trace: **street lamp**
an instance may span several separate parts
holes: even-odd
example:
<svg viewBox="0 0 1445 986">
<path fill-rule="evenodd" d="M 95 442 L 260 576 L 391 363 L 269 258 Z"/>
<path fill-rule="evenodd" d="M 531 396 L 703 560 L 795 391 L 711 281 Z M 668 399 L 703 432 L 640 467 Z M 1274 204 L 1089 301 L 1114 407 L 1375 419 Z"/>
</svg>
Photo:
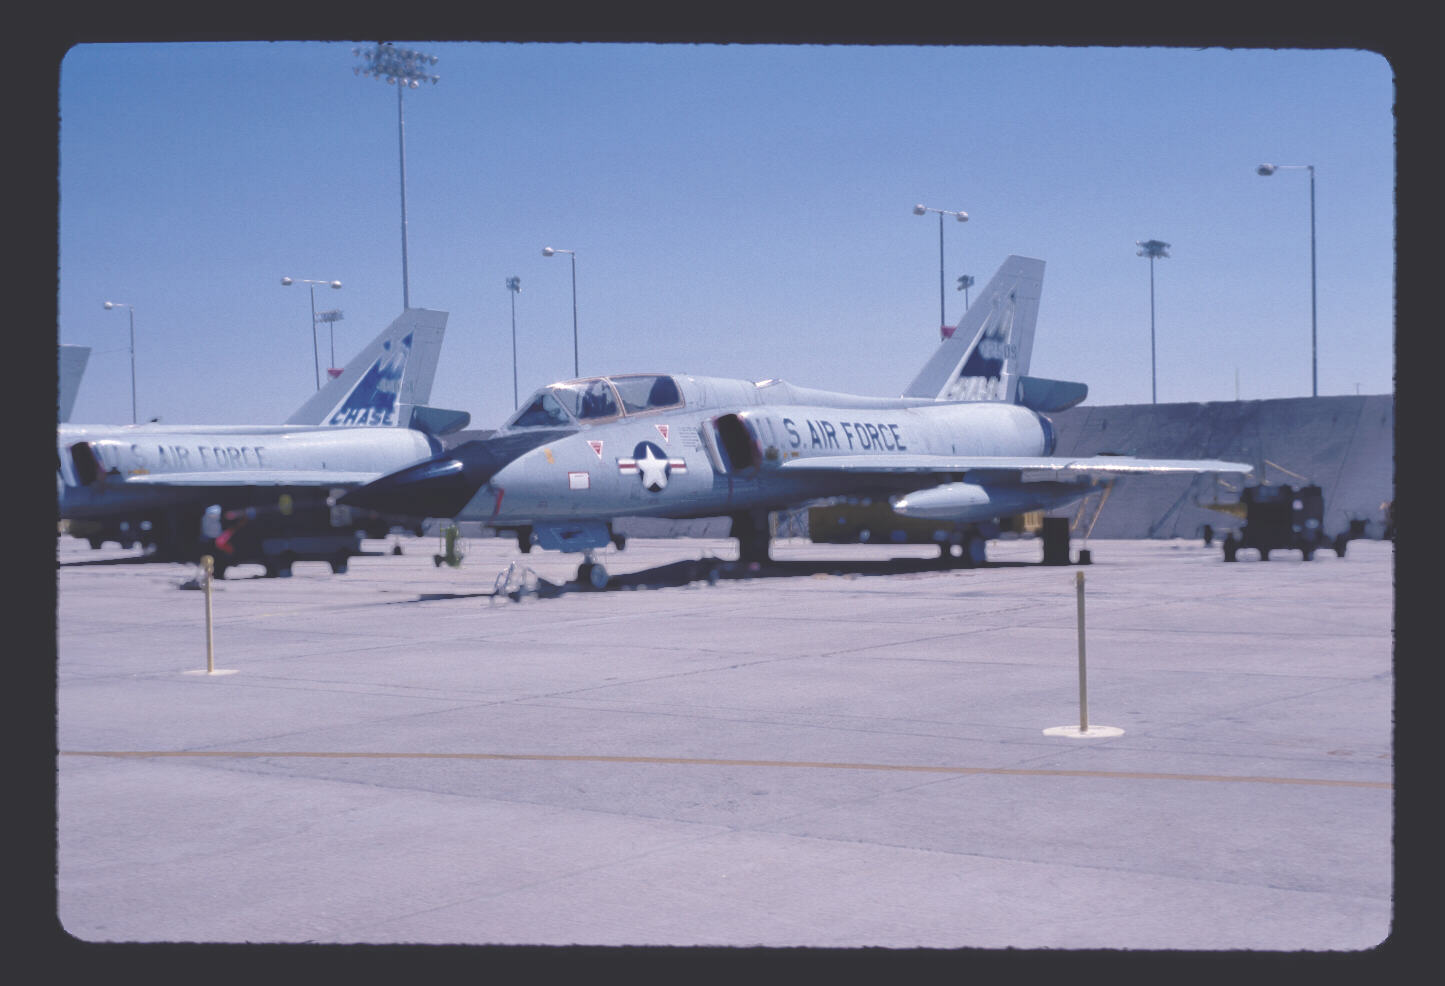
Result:
<svg viewBox="0 0 1445 986">
<path fill-rule="evenodd" d="M 946 325 L 946 320 L 944 312 L 944 267 L 943 224 L 945 215 L 953 215 L 959 223 L 968 221 L 968 213 L 961 211 L 951 211 L 931 208 L 922 204 L 918 204 L 913 207 L 913 214 L 918 215 L 925 215 L 929 212 L 937 212 L 939 217 L 940 291 L 940 326 L 941 332 Z"/>
<path fill-rule="evenodd" d="M 969 306 L 968 291 L 975 283 L 975 277 L 968 275 L 961 275 L 958 277 L 957 290 L 963 291 L 965 295 L 966 312 Z"/>
<path fill-rule="evenodd" d="M 327 285 L 334 289 L 339 289 L 343 286 L 339 280 L 294 279 L 289 277 L 284 277 L 280 280 L 283 286 L 288 286 L 298 282 L 307 284 L 310 288 L 311 310 L 311 318 L 313 333 L 313 352 L 315 363 L 315 373 L 317 390 L 321 388 L 319 365 L 319 352 L 316 329 L 318 318 L 315 305 L 314 289 L 317 284 Z"/>
<path fill-rule="evenodd" d="M 328 376 L 333 379 L 339 376 L 344 371 L 336 365 L 334 346 L 334 323 L 344 319 L 344 313 L 338 309 L 319 311 L 315 316 L 317 321 L 329 324 L 330 348 L 330 358 Z"/>
<path fill-rule="evenodd" d="M 512 333 L 512 347 L 514 378 L 514 411 L 519 407 L 517 376 L 517 352 L 515 306 L 516 296 L 520 291 L 520 278 L 516 276 L 506 278 L 506 286 L 511 295 Z"/>
<path fill-rule="evenodd" d="M 574 378 L 580 377 L 578 358 L 577 316 L 575 250 L 555 249 L 549 246 L 542 250 L 544 256 L 550 257 L 558 253 L 568 254 L 571 258 L 572 272 L 572 290 L 574 334 Z"/>
<path fill-rule="evenodd" d="M 1317 336 L 1315 214 L 1315 173 L 1313 165 L 1275 165 L 1266 163 L 1257 166 L 1257 175 L 1268 177 L 1283 169 L 1308 169 L 1310 179 L 1310 238 L 1311 260 L 1311 312 L 1312 328 L 1311 335 L 1312 357 L 1312 396 L 1318 396 L 1317 385 Z"/>
<path fill-rule="evenodd" d="M 130 347 L 132 404 L 133 424 L 137 423 L 136 400 L 134 328 L 134 310 L 132 305 L 105 301 L 103 307 L 107 310 L 118 308 L 126 308 L 129 313 Z"/>
<path fill-rule="evenodd" d="M 1151 403 L 1157 403 L 1156 363 L 1155 358 L 1155 315 L 1154 292 L 1154 260 L 1158 258 L 1168 258 L 1169 244 L 1156 240 L 1136 241 L 1138 256 L 1146 256 L 1150 261 L 1151 334 Z"/>
<path fill-rule="evenodd" d="M 362 58 L 364 64 L 353 69 L 355 75 L 384 79 L 390 85 L 397 85 L 401 207 L 401 237 L 404 309 L 409 309 L 409 288 L 408 277 L 406 188 L 403 93 L 408 88 L 417 89 L 422 82 L 437 83 L 440 76 L 427 73 L 424 68 L 437 64 L 438 58 L 434 55 L 428 55 L 409 49 L 398 49 L 388 42 L 379 44 L 372 50 L 353 49 L 353 54 Z"/>
</svg>

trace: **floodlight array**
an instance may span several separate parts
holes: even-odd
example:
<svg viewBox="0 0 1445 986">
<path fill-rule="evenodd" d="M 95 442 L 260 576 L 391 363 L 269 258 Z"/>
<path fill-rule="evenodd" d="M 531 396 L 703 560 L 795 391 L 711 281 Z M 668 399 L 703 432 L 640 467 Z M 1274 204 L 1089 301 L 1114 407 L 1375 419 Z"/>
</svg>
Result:
<svg viewBox="0 0 1445 986">
<path fill-rule="evenodd" d="M 440 81 L 438 75 L 427 72 L 426 67 L 437 65 L 438 57 L 409 49 L 395 47 L 391 42 L 377 44 L 376 48 L 365 50 L 359 48 L 353 49 L 353 54 L 363 59 L 364 64 L 353 69 L 356 75 L 383 79 L 389 84 L 399 84 L 415 89 L 423 82 L 435 84 Z"/>
</svg>

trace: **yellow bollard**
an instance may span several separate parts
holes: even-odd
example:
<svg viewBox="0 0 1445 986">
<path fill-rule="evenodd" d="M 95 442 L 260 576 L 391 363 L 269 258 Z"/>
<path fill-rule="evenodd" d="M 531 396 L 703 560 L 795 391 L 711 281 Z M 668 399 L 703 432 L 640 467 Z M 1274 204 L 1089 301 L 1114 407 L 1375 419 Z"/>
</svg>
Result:
<svg viewBox="0 0 1445 986">
<path fill-rule="evenodd" d="M 1080 570 L 1076 575 L 1079 670 L 1080 712 L 1080 733 L 1088 733 L 1085 643 L 1085 628 L 1084 573 Z"/>
<path fill-rule="evenodd" d="M 1078 640 L 1078 667 L 1080 719 L 1078 727 L 1070 726 L 1049 727 L 1043 730 L 1044 735 L 1093 738 L 1119 736 L 1125 731 L 1121 728 L 1110 726 L 1089 726 L 1088 717 L 1086 669 L 1085 627 L 1084 572 L 1076 572 Z"/>
<path fill-rule="evenodd" d="M 201 558 L 204 580 L 206 639 L 207 663 L 207 674 L 215 674 L 214 664 L 213 630 L 212 613 L 212 579 L 214 568 L 214 558 L 210 555 L 205 555 Z"/>
</svg>

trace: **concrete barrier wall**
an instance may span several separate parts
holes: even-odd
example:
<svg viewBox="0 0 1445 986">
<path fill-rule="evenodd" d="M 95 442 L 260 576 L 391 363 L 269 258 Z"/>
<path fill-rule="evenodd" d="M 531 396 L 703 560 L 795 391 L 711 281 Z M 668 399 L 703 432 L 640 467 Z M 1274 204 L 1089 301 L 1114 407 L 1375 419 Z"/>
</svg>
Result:
<svg viewBox="0 0 1445 986">
<path fill-rule="evenodd" d="M 1050 416 L 1058 433 L 1057 455 L 1082 456 L 1109 452 L 1160 458 L 1217 458 L 1253 463 L 1256 471 L 1246 482 L 1299 486 L 1313 481 L 1322 487 L 1325 503 L 1325 530 L 1329 535 L 1345 532 L 1353 518 L 1365 520 L 1367 537 L 1378 538 L 1384 532 L 1385 504 L 1394 499 L 1394 396 L 1372 395 L 1208 403 L 1077 407 Z M 1130 477 L 1118 480 L 1100 508 L 1101 496 L 1092 496 L 1079 508 L 1053 512 L 1074 519 L 1074 534 L 1101 538 L 1193 538 L 1208 524 L 1220 531 L 1237 527 L 1243 522 L 1200 504 L 1236 500 L 1240 476 Z"/>
</svg>

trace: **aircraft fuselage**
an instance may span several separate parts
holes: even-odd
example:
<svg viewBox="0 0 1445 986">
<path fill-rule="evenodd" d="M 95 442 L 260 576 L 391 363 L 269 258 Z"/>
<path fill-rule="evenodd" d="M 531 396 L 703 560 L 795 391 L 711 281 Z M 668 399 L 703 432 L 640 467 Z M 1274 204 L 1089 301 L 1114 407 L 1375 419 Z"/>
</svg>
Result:
<svg viewBox="0 0 1445 986">
<path fill-rule="evenodd" d="M 456 517 L 502 527 L 575 518 L 625 516 L 707 516 L 784 507 L 816 499 L 858 493 L 902 492 L 930 483 L 910 473 L 868 473 L 866 456 L 900 455 L 1039 456 L 1051 452 L 1052 432 L 1047 420 L 1029 409 L 1000 403 L 943 404 L 900 400 L 865 399 L 852 408 L 830 404 L 760 404 L 733 409 L 694 407 L 632 416 L 578 430 L 527 451 L 500 469 L 475 494 Z M 842 474 L 787 468 L 792 461 L 846 458 L 857 465 Z"/>
<path fill-rule="evenodd" d="M 349 476 L 379 474 L 401 468 L 440 450 L 440 442 L 412 429 L 346 428 L 286 426 L 219 426 L 163 427 L 140 425 L 111 427 L 63 426 L 59 429 L 57 482 L 61 518 L 83 518 L 220 496 L 228 486 L 286 486 L 288 474 L 298 478 L 333 472 L 342 486 Z"/>
</svg>

